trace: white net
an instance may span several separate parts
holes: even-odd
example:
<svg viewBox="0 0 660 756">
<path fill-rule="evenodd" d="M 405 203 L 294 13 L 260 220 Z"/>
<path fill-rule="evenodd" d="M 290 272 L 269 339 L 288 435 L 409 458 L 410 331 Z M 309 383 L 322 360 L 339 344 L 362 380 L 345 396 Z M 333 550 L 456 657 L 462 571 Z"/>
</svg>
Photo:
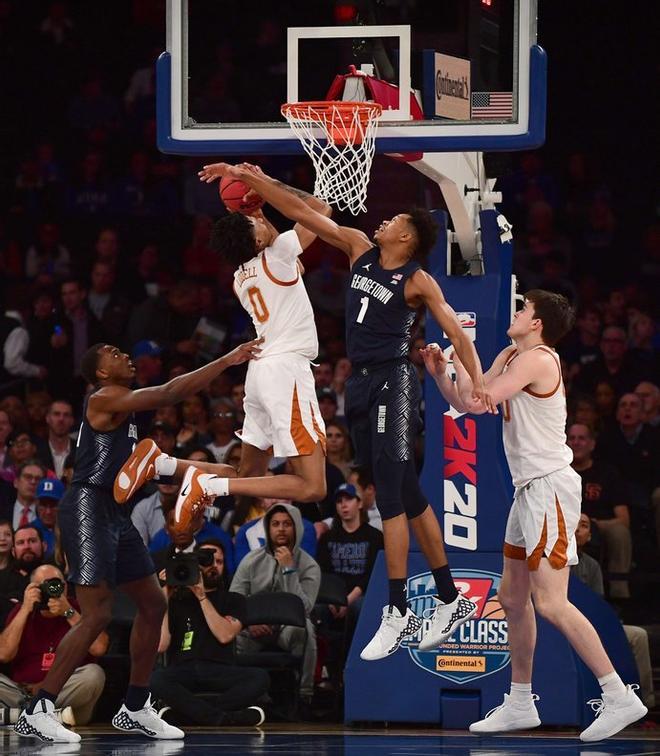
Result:
<svg viewBox="0 0 660 756">
<path fill-rule="evenodd" d="M 314 194 L 342 210 L 348 210 L 355 215 L 366 210 L 367 187 L 374 153 L 376 131 L 382 108 L 379 104 L 366 102 L 330 102 L 323 102 L 286 104 L 282 108 L 282 112 L 314 164 L 316 175 Z"/>
</svg>

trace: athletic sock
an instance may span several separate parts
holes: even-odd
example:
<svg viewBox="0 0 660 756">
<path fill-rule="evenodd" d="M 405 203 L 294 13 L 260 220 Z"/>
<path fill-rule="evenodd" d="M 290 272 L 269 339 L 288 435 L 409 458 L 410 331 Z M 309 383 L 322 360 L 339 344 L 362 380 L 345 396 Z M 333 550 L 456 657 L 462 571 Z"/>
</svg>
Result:
<svg viewBox="0 0 660 756">
<path fill-rule="evenodd" d="M 407 610 L 406 593 L 406 579 L 389 579 L 389 605 L 396 607 L 402 616 L 406 614 Z"/>
<path fill-rule="evenodd" d="M 618 674 L 614 671 L 598 679 L 598 682 L 604 694 L 611 696 L 623 696 L 626 692 L 626 687 Z"/>
<path fill-rule="evenodd" d="M 229 479 L 210 474 L 201 474 L 198 479 L 199 482 L 203 489 L 205 494 L 212 494 L 217 497 L 223 496 L 227 496 L 229 492 Z"/>
<path fill-rule="evenodd" d="M 53 694 L 43 689 L 39 689 L 33 698 L 31 699 L 26 708 L 26 712 L 29 714 L 33 714 L 36 706 L 39 701 L 45 699 L 51 701 L 54 705 L 57 698 L 57 694 Z"/>
<path fill-rule="evenodd" d="M 145 687 L 130 685 L 129 683 L 125 699 L 125 705 L 127 709 L 134 712 L 138 711 L 144 707 L 149 696 L 149 688 Z"/>
<path fill-rule="evenodd" d="M 155 468 L 157 476 L 171 476 L 175 474 L 178 460 L 175 458 L 165 454 L 160 454 L 155 461 Z"/>
<path fill-rule="evenodd" d="M 525 705 L 531 703 L 532 697 L 531 683 L 517 683 L 511 682 L 510 697 L 512 703 L 519 705 Z"/>
<path fill-rule="evenodd" d="M 448 564 L 434 569 L 433 568 L 432 572 L 436 586 L 436 592 L 441 601 L 446 604 L 452 603 L 458 597 L 458 592 L 455 586 Z"/>
</svg>

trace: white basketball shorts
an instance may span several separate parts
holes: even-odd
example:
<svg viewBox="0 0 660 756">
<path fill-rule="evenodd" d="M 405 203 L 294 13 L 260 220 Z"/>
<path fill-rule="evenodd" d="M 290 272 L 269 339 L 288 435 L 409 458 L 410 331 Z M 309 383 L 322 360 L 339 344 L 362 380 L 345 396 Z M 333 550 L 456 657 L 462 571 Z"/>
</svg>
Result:
<svg viewBox="0 0 660 756">
<path fill-rule="evenodd" d="M 514 559 L 526 559 L 530 570 L 537 570 L 541 559 L 544 555 L 552 567 L 558 569 L 578 563 L 575 534 L 581 511 L 581 477 L 568 466 L 546 476 L 534 480 L 516 490 L 506 526 L 504 549 L 504 556 Z"/>
<path fill-rule="evenodd" d="M 277 457 L 289 457 L 311 455 L 319 441 L 325 452 L 325 427 L 317 401 L 314 379 L 309 360 L 297 354 L 288 353 L 268 357 L 250 362 L 246 378 L 244 403 L 245 419 L 241 435 L 242 441 L 263 450 L 273 447 L 273 454 Z"/>
</svg>

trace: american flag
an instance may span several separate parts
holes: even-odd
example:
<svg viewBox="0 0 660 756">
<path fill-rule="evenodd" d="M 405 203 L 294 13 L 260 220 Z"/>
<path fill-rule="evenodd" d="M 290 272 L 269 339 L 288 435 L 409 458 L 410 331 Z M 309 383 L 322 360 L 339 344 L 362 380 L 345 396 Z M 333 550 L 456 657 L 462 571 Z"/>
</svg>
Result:
<svg viewBox="0 0 660 756">
<path fill-rule="evenodd" d="M 512 92 L 473 92 L 471 103 L 471 115 L 472 119 L 508 119 L 512 118 L 513 104 L 513 99 Z"/>
</svg>

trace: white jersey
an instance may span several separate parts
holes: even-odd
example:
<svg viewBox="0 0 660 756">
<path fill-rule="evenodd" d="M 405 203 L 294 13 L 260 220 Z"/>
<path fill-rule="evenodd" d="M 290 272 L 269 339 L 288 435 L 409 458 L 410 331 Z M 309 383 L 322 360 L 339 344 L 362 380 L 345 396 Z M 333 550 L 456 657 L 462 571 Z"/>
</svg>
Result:
<svg viewBox="0 0 660 756">
<path fill-rule="evenodd" d="M 260 358 L 291 353 L 297 354 L 311 361 L 318 356 L 318 340 L 312 307 L 297 265 L 297 256 L 303 252 L 296 232 L 292 230 L 279 235 L 272 244 L 248 262 L 241 265 L 234 274 L 234 291 L 245 310 L 250 314 L 258 336 L 265 337 Z"/>
<path fill-rule="evenodd" d="M 554 350 L 546 346 L 539 345 L 533 349 L 540 349 L 552 355 L 557 365 L 557 380 L 554 389 L 546 394 L 538 394 L 526 387 L 504 402 L 503 417 L 503 437 L 505 450 L 514 486 L 518 488 L 527 485 L 531 480 L 544 477 L 571 464 L 573 457 L 572 451 L 566 444 L 566 402 L 558 354 Z M 502 372 L 505 372 L 513 360 L 519 355 L 516 351 L 507 361 Z"/>
</svg>

